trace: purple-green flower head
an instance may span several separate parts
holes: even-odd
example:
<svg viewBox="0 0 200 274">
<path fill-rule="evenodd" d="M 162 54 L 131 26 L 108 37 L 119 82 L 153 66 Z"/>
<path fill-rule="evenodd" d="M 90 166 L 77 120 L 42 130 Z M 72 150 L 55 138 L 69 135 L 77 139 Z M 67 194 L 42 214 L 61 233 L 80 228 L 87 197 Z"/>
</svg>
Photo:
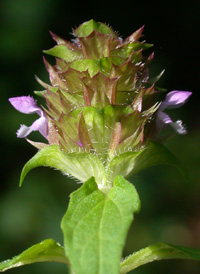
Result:
<svg viewBox="0 0 200 274">
<path fill-rule="evenodd" d="M 143 26 L 126 39 L 120 38 L 115 32 L 103 23 L 91 20 L 82 24 L 73 32 L 76 38 L 73 42 L 69 42 L 52 33 L 53 39 L 58 43 L 54 48 L 43 52 L 56 57 L 56 63 L 53 67 L 45 58 L 44 62 L 49 75 L 50 83 L 44 83 L 40 78 L 36 78 L 44 89 L 35 93 L 46 101 L 46 106 L 42 109 L 37 106 L 33 98 L 29 96 L 18 97 L 9 99 L 10 103 L 19 111 L 26 114 L 38 113 L 39 117 L 30 127 L 22 125 L 16 135 L 21 138 L 28 136 L 33 131 L 39 131 L 49 142 L 43 143 L 28 141 L 34 146 L 40 150 L 27 164 L 23 172 L 21 182 L 28 171 L 37 166 L 42 165 L 53 167 L 83 182 L 94 176 L 99 188 L 103 190 L 112 185 L 115 177 L 119 175 L 127 177 L 148 165 L 148 158 L 152 159 L 152 155 L 159 152 L 163 153 L 163 149 L 159 150 L 159 145 L 151 143 L 150 139 L 154 139 L 157 132 L 155 128 L 155 120 L 159 128 L 168 123 L 178 132 L 182 134 L 187 133 L 180 120 L 175 122 L 163 111 L 167 108 L 177 108 L 184 104 L 192 92 L 178 91 L 171 91 L 163 102 L 159 102 L 161 89 L 156 84 L 164 72 L 150 80 L 149 76 L 149 66 L 153 59 L 153 54 L 144 57 L 143 53 L 152 45 L 140 40 L 143 30 Z"/>
<path fill-rule="evenodd" d="M 170 124 L 175 131 L 180 134 L 186 134 L 187 132 L 185 128 L 182 124 L 182 121 L 180 120 L 175 121 L 177 122 L 173 122 L 169 115 L 164 112 L 163 111 L 167 108 L 169 109 L 181 107 L 189 98 L 191 96 L 192 92 L 186 91 L 177 91 L 175 90 L 168 93 L 165 99 L 161 104 L 158 111 L 157 116 L 157 122 L 158 128 L 160 128 L 165 124 Z"/>
<path fill-rule="evenodd" d="M 9 99 L 9 101 L 15 109 L 16 109 L 20 112 L 27 114 L 31 114 L 36 113 L 41 117 L 32 123 L 34 124 L 32 124 L 29 128 L 25 125 L 21 125 L 21 126 L 17 132 L 17 137 L 20 138 L 24 138 L 28 136 L 32 131 L 38 131 L 47 139 L 48 126 L 48 122 L 44 112 L 41 108 L 36 105 L 36 103 L 32 97 L 28 96 L 22 96 L 18 97 L 14 97 Z"/>
</svg>

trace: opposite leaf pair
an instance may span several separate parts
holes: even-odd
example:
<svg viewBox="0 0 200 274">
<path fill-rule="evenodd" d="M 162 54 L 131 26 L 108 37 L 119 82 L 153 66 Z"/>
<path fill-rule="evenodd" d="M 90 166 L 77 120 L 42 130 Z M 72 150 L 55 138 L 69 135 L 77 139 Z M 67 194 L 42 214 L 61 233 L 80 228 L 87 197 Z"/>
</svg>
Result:
<svg viewBox="0 0 200 274">
<path fill-rule="evenodd" d="M 133 213 L 138 213 L 140 206 L 140 201 L 134 186 L 118 175 L 115 180 L 114 186 L 108 195 L 103 194 L 98 188 L 93 178 L 89 180 L 79 189 L 72 194 L 68 210 L 62 221 L 62 226 L 65 242 L 65 249 L 51 239 L 46 240 L 33 246 L 19 255 L 10 260 L 0 263 L 0 271 L 5 271 L 9 269 L 38 262 L 55 262 L 67 264 L 70 268 L 71 266 L 76 273 L 89 273 L 93 274 L 97 273 L 101 274 L 108 273 L 115 274 L 117 273 L 124 274 L 140 266 L 156 260 L 169 259 L 189 259 L 200 260 L 200 251 L 190 248 L 176 246 L 163 243 L 157 243 L 134 253 L 120 262 L 128 228 L 133 218 Z"/>
</svg>

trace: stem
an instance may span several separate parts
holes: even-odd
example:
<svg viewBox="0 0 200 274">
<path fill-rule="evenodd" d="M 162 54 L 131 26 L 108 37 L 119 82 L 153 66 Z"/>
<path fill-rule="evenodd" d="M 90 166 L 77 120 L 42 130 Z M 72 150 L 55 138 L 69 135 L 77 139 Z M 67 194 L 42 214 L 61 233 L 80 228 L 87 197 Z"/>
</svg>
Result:
<svg viewBox="0 0 200 274">
<path fill-rule="evenodd" d="M 75 274 L 75 273 L 72 268 L 73 267 L 69 266 L 69 274 Z"/>
</svg>

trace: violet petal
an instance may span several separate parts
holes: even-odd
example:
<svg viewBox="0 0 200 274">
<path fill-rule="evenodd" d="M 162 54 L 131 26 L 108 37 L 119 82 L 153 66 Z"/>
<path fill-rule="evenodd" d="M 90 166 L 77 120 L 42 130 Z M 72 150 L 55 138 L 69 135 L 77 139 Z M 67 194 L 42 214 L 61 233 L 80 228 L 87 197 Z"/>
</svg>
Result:
<svg viewBox="0 0 200 274">
<path fill-rule="evenodd" d="M 187 132 L 186 128 L 182 125 L 182 121 L 181 120 L 177 120 L 177 121 L 170 124 L 177 133 L 182 134 L 183 134 L 183 135 L 187 133 Z"/>
<path fill-rule="evenodd" d="M 20 138 L 24 138 L 28 136 L 32 131 L 39 131 L 47 140 L 47 133 L 48 129 L 47 120 L 44 116 L 42 117 L 41 117 L 35 121 L 34 122 L 30 127 L 24 126 L 26 125 L 21 125 L 20 129 L 17 132 L 17 137 Z"/>
<path fill-rule="evenodd" d="M 32 131 L 39 131 L 47 140 L 48 130 L 48 122 L 46 118 L 47 117 L 42 116 L 33 123 L 30 128 L 31 128 Z"/>
<path fill-rule="evenodd" d="M 161 111 L 159 111 L 157 117 L 157 126 L 160 130 L 164 125 L 165 124 L 169 124 L 177 133 L 182 134 L 186 134 L 187 132 L 185 128 L 182 124 L 182 121 L 180 120 L 175 121 L 177 122 L 173 122 L 169 115 L 168 115 L 165 113 Z"/>
<path fill-rule="evenodd" d="M 174 90 L 174 91 L 169 92 L 166 97 L 164 101 L 161 103 L 160 110 L 164 110 L 166 108 L 177 108 L 183 105 L 188 100 L 192 93 L 193 92 L 185 91 L 178 91 Z"/>
<path fill-rule="evenodd" d="M 161 111 L 158 111 L 157 118 L 159 123 L 160 120 L 162 122 L 160 123 L 168 124 L 173 122 L 169 115 L 168 115 L 165 113 Z"/>
<path fill-rule="evenodd" d="M 17 132 L 17 137 L 20 138 L 24 138 L 29 135 L 32 131 L 31 128 L 24 125 L 21 125 L 18 131 Z"/>
<path fill-rule="evenodd" d="M 27 114 L 37 113 L 40 116 L 42 116 L 42 112 L 41 108 L 37 106 L 35 100 L 30 96 L 22 96 L 18 97 L 14 97 L 9 99 L 9 101 L 15 109 L 16 109 L 20 112 Z"/>
</svg>

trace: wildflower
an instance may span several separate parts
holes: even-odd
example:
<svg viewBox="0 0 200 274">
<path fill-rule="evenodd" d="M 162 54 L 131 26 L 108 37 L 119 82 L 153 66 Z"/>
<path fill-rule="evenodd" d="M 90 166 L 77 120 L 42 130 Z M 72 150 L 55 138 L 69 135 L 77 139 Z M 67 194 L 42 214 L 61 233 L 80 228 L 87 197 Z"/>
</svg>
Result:
<svg viewBox="0 0 200 274">
<path fill-rule="evenodd" d="M 41 117 L 32 123 L 34 124 L 32 124 L 29 128 L 25 125 L 21 125 L 21 126 L 17 132 L 17 137 L 20 138 L 24 138 L 28 136 L 32 131 L 38 131 L 47 139 L 48 126 L 48 122 L 44 112 L 41 108 L 37 106 L 35 101 L 34 100 L 31 96 L 22 96 L 18 97 L 14 97 L 9 99 L 9 101 L 15 109 L 16 109 L 20 112 L 27 114 L 31 114 L 36 113 Z"/>
<path fill-rule="evenodd" d="M 158 114 L 157 120 L 160 125 L 169 124 L 178 132 L 182 134 L 186 132 L 181 121 L 173 122 L 169 116 L 163 112 L 165 108 L 175 108 L 183 105 L 191 93 L 182 91 L 174 91 L 169 93 L 164 101 L 159 105 L 159 95 L 160 91 L 155 85 L 163 73 L 149 80 L 149 66 L 153 58 L 153 53 L 145 58 L 142 53 L 153 45 L 138 41 L 142 36 L 143 26 L 126 39 L 122 40 L 114 31 L 104 24 L 91 20 L 82 24 L 73 32 L 76 38 L 73 42 L 68 42 L 52 33 L 53 38 L 58 44 L 51 49 L 44 52 L 57 58 L 54 67 L 44 58 L 44 63 L 49 74 L 50 84 L 45 83 L 37 77 L 38 81 L 45 90 L 36 94 L 45 98 L 46 104 L 44 110 L 37 106 L 33 98 L 29 96 L 16 97 L 9 100 L 12 105 L 19 111 L 27 114 L 36 113 L 40 116 L 30 127 L 22 125 L 16 135 L 21 138 L 25 137 L 33 131 L 37 130 L 48 140 L 48 144 L 28 141 L 40 151 L 29 161 L 24 169 L 21 179 L 21 184 L 26 173 L 34 167 L 44 165 L 58 169 L 82 182 L 86 181 L 93 175 L 101 191 L 107 192 L 112 185 L 116 176 L 120 175 L 127 177 L 150 165 L 160 163 L 160 156 L 154 158 L 153 163 L 151 155 L 159 155 L 167 152 L 158 143 L 151 143 L 156 137 L 154 133 L 155 129 L 154 117 Z M 170 162 L 173 157 L 169 156 Z M 153 138 L 148 137 L 152 134 Z"/>
<path fill-rule="evenodd" d="M 165 124 L 170 124 L 175 131 L 180 134 L 186 134 L 187 132 L 185 128 L 182 124 L 182 121 L 180 120 L 175 121 L 177 122 L 173 122 L 169 115 L 163 112 L 167 107 L 169 109 L 181 107 L 189 98 L 191 96 L 192 92 L 186 91 L 177 91 L 175 90 L 168 93 L 165 99 L 161 104 L 158 110 L 157 117 L 157 124 L 158 128 L 160 128 Z"/>
</svg>

